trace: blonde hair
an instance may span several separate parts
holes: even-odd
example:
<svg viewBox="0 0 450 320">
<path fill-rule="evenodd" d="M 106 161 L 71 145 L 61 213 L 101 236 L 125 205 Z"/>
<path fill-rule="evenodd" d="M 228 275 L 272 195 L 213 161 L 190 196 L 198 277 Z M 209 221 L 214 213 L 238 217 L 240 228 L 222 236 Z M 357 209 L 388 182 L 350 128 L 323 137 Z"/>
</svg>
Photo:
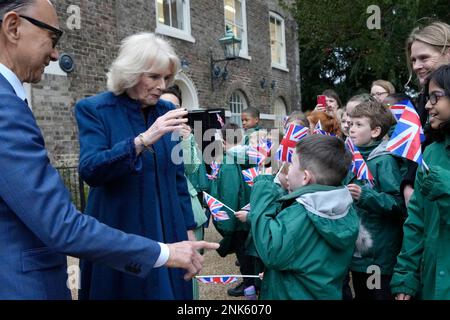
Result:
<svg viewBox="0 0 450 320">
<path fill-rule="evenodd" d="M 180 61 L 173 48 L 168 41 L 151 33 L 140 33 L 127 37 L 122 41 L 118 56 L 112 64 L 107 75 L 107 85 L 108 89 L 118 96 L 134 86 L 140 81 L 141 74 L 163 69 L 170 69 L 171 74 L 167 85 L 170 85 L 173 81 L 180 68 Z"/>
<path fill-rule="evenodd" d="M 390 82 L 385 80 L 377 80 L 373 82 L 371 87 L 378 86 L 382 88 L 388 92 L 390 94 L 395 94 L 396 92 L 394 85 Z"/>
<path fill-rule="evenodd" d="M 406 57 L 408 64 L 409 74 L 410 76 L 407 85 L 408 85 L 412 78 L 413 74 L 412 64 L 411 57 L 411 49 L 412 45 L 415 41 L 419 41 L 429 45 L 435 48 L 443 54 L 450 49 L 450 25 L 443 22 L 438 21 L 424 27 L 418 27 L 413 30 L 408 38 L 406 42 Z"/>
</svg>

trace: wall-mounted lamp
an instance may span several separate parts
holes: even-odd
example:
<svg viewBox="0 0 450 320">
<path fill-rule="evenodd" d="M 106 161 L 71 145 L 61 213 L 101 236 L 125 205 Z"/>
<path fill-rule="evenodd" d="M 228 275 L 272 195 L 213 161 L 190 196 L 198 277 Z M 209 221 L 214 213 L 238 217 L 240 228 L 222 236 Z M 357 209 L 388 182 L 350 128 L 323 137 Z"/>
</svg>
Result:
<svg viewBox="0 0 450 320">
<path fill-rule="evenodd" d="M 260 85 L 261 89 L 265 89 L 267 85 L 267 82 L 265 78 L 263 77 L 260 81 Z"/>
<path fill-rule="evenodd" d="M 228 73 L 227 67 L 230 61 L 238 58 L 241 47 L 242 40 L 234 35 L 233 31 L 227 26 L 225 36 L 218 40 L 224 52 L 224 59 L 215 60 L 211 49 L 210 53 L 211 65 L 210 63 L 211 73 L 211 87 L 213 92 L 215 88 L 214 82 L 221 78 L 222 78 L 221 84 L 228 79 L 229 71 Z M 218 64 L 221 62 L 226 62 L 223 68 Z"/>
<path fill-rule="evenodd" d="M 276 84 L 277 84 L 275 80 L 274 79 L 271 83 L 271 89 L 274 90 L 275 90 L 276 86 Z"/>
<path fill-rule="evenodd" d="M 60 55 L 59 60 L 59 65 L 62 70 L 67 73 L 70 73 L 74 71 L 75 69 L 75 64 L 74 60 L 71 55 L 64 53 Z"/>
<path fill-rule="evenodd" d="M 186 57 L 183 57 L 180 62 L 180 63 L 182 70 L 188 70 L 190 66 L 190 62 L 188 61 Z"/>
</svg>

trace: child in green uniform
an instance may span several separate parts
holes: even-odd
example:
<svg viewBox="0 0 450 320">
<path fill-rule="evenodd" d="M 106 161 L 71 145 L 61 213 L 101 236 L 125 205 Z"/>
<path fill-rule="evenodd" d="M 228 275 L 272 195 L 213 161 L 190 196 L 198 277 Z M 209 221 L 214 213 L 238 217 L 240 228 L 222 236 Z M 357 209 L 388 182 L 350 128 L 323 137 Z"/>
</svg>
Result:
<svg viewBox="0 0 450 320">
<path fill-rule="evenodd" d="M 397 159 L 387 149 L 388 141 L 383 140 L 395 120 L 390 110 L 378 102 L 370 101 L 358 105 L 349 113 L 350 121 L 350 137 L 358 148 L 374 180 L 371 184 L 364 180 L 359 180 L 351 173 L 348 187 L 355 202 L 361 223 L 359 235 L 351 265 L 352 277 L 356 300 L 387 300 L 392 299 L 389 286 L 396 258 L 400 250 L 402 238 L 402 226 L 405 214 L 404 202 L 400 194 L 400 186 L 402 178 Z"/>
<path fill-rule="evenodd" d="M 280 188 L 267 175 L 256 178 L 251 197 L 252 208 L 248 217 L 256 249 L 265 266 L 264 276 L 260 293 L 260 299 L 275 299 L 279 300 L 292 299 L 342 299 L 342 285 L 353 253 L 358 231 L 358 217 L 352 205 L 353 201 L 349 191 L 340 184 L 347 174 L 351 161 L 351 154 L 346 150 L 343 142 L 335 137 L 315 135 L 306 138 L 299 142 L 288 175 L 289 194 L 280 198 Z"/>
<path fill-rule="evenodd" d="M 249 139 L 251 134 L 260 130 L 259 121 L 260 123 L 260 112 L 257 108 L 249 107 L 242 112 L 241 117 L 243 125 L 243 127 L 245 131 L 245 135 L 243 144 L 248 146 L 249 144 Z"/>
<path fill-rule="evenodd" d="M 245 154 L 245 147 L 240 144 L 242 140 L 242 133 L 240 128 L 235 124 L 227 124 L 222 129 L 222 134 L 224 145 L 224 154 L 223 159 L 220 164 L 220 170 L 217 178 L 211 182 L 211 195 L 234 211 L 238 211 L 250 203 L 250 188 L 244 180 L 242 172 L 242 168 L 239 164 L 239 159 L 242 159 Z M 250 275 L 254 273 L 254 269 L 252 263 L 252 259 L 245 253 L 245 242 L 247 238 L 249 230 L 248 226 L 237 219 L 233 213 L 223 208 L 229 216 L 230 220 L 220 221 L 213 220 L 214 225 L 223 238 L 220 244 L 220 248 L 217 250 L 220 256 L 224 257 L 229 254 L 235 252 L 240 265 L 241 274 L 246 275 Z M 230 289 L 228 293 L 232 296 L 244 296 L 244 289 L 253 285 L 253 279 L 244 279 L 244 281 L 235 288 Z"/>
<path fill-rule="evenodd" d="M 412 297 L 420 299 L 434 299 L 439 300 L 450 299 L 450 158 L 450 66 L 446 65 L 435 71 L 430 77 L 430 82 L 427 89 L 428 95 L 428 102 L 425 107 L 429 114 L 429 125 L 435 142 L 428 147 L 424 154 L 424 161 L 430 169 L 419 168 L 412 197 L 408 206 L 408 217 L 403 227 L 404 235 L 403 245 L 395 267 L 391 285 L 391 289 L 397 300 L 408 300 Z"/>
</svg>

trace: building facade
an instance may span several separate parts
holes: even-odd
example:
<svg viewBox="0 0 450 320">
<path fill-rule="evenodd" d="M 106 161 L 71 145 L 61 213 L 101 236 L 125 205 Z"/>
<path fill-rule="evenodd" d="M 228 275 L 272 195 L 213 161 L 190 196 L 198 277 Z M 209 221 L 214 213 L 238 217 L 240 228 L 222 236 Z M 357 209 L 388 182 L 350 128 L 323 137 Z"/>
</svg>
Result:
<svg viewBox="0 0 450 320">
<path fill-rule="evenodd" d="M 294 18 L 274 0 L 101 0 L 59 0 L 54 2 L 59 14 L 61 26 L 65 33 L 59 46 L 60 53 L 66 53 L 74 58 L 75 70 L 69 73 L 62 71 L 57 62 L 47 68 L 42 82 L 27 88 L 32 107 L 44 135 L 52 162 L 57 166 L 77 166 L 79 153 L 77 127 L 73 109 L 76 102 L 80 99 L 106 90 L 106 74 L 111 63 L 115 58 L 122 38 L 138 32 L 154 32 L 165 37 L 171 42 L 182 62 L 182 70 L 175 80 L 183 92 L 183 106 L 191 110 L 222 108 L 227 109 L 227 117 L 234 122 L 240 122 L 240 112 L 251 105 L 261 111 L 264 124 L 270 127 L 279 125 L 284 116 L 294 110 L 300 110 L 300 67 L 297 35 L 298 29 Z M 223 53 L 217 40 L 224 36 L 227 25 L 243 41 L 238 60 L 216 64 L 222 69 L 227 66 L 227 77 L 220 76 L 212 82 L 211 59 L 223 59 Z"/>
</svg>

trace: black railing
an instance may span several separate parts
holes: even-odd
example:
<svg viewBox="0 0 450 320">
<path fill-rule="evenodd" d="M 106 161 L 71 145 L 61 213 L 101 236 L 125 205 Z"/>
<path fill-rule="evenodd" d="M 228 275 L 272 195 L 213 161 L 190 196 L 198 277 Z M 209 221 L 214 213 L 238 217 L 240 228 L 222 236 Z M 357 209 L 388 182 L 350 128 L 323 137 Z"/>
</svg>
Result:
<svg viewBox="0 0 450 320">
<path fill-rule="evenodd" d="M 86 205 L 86 200 L 88 191 L 88 187 L 79 176 L 77 167 L 59 167 L 57 168 L 65 184 L 71 195 L 72 202 L 76 205 L 77 209 L 83 213 Z"/>
</svg>

